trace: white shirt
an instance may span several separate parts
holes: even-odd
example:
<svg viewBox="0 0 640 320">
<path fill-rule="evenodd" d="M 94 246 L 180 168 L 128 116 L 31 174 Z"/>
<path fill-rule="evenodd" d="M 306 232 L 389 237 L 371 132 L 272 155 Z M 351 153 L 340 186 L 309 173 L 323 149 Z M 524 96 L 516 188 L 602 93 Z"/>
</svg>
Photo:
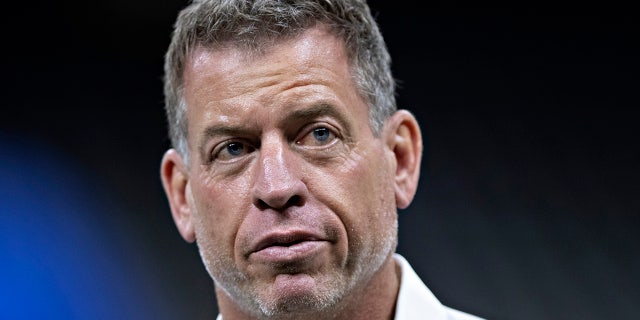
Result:
<svg viewBox="0 0 640 320">
<path fill-rule="evenodd" d="M 401 280 L 399 292 L 396 305 L 396 310 L 394 320 L 485 320 L 483 319 L 442 305 L 433 294 L 426 286 L 415 272 L 406 259 L 399 254 L 395 253 L 394 258 L 401 268 Z M 223 320 L 220 313 L 216 320 Z"/>
<path fill-rule="evenodd" d="M 396 305 L 395 320 L 481 320 L 481 318 L 444 306 L 440 302 L 427 287 L 418 276 L 405 258 L 396 253 L 394 256 L 396 262 L 400 265 L 402 274 L 399 292 Z"/>
</svg>

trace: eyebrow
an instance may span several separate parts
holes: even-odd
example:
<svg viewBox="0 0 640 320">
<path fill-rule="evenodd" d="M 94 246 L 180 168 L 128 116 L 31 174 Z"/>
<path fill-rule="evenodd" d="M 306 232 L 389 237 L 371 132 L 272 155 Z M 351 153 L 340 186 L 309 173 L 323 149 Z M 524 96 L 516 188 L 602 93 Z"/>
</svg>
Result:
<svg viewBox="0 0 640 320">
<path fill-rule="evenodd" d="M 280 124 L 284 124 L 292 122 L 298 122 L 304 120 L 314 119 L 323 116 L 327 116 L 335 119 L 344 128 L 346 133 L 351 132 L 351 126 L 347 120 L 345 115 L 341 112 L 334 106 L 328 103 L 318 103 L 306 108 L 295 110 L 283 118 Z"/>
<path fill-rule="evenodd" d="M 345 137 L 348 141 L 352 127 L 346 119 L 346 116 L 330 103 L 325 103 L 321 102 L 308 107 L 292 111 L 279 121 L 280 127 L 284 126 L 288 123 L 297 122 L 318 118 L 323 116 L 327 116 L 335 119 L 344 129 Z M 248 136 L 253 134 L 257 134 L 258 129 L 254 126 L 251 126 L 246 123 L 242 125 L 238 125 L 214 124 L 207 127 L 204 132 L 198 148 L 200 153 L 204 158 L 207 153 L 205 149 L 206 143 L 212 138 L 218 136 Z"/>
<path fill-rule="evenodd" d="M 223 125 L 215 124 L 207 127 L 204 131 L 204 133 L 198 147 L 201 157 L 205 160 L 207 152 L 205 146 L 209 140 L 214 137 L 219 136 L 245 136 L 257 132 L 256 128 L 246 125 L 241 125 L 237 126 L 233 125 Z"/>
</svg>

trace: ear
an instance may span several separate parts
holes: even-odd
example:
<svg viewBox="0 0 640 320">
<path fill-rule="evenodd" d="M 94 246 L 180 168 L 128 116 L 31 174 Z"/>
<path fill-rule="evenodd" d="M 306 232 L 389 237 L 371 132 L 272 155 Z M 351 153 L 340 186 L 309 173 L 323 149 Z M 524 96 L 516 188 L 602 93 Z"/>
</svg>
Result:
<svg viewBox="0 0 640 320">
<path fill-rule="evenodd" d="M 403 209 L 409 206 L 415 195 L 419 179 L 422 154 L 423 148 L 422 141 L 422 137 L 419 125 L 415 117 L 408 110 L 397 110 L 387 121 L 385 125 L 388 146 L 395 156 L 396 163 L 395 180 L 395 192 L 396 204 L 398 208 Z"/>
<path fill-rule="evenodd" d="M 189 176 L 181 156 L 175 149 L 169 149 L 163 156 L 161 164 L 161 177 L 163 186 L 168 199 L 173 219 L 181 235 L 187 242 L 191 243 L 195 241 L 195 232 L 193 222 L 194 218 L 190 201 L 191 197 L 189 183 Z"/>
</svg>

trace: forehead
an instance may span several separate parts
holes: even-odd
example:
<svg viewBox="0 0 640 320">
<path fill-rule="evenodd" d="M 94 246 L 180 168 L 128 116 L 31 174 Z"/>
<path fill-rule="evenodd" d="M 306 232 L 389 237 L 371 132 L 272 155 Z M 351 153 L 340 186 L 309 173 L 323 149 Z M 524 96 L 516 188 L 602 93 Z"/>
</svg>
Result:
<svg viewBox="0 0 640 320">
<path fill-rule="evenodd" d="M 197 45 L 193 51 L 188 55 L 185 65 L 185 69 L 201 67 L 203 63 L 209 64 L 213 61 L 204 59 L 207 56 L 213 56 L 219 59 L 231 59 L 241 61 L 245 64 L 261 59 L 287 56 L 290 57 L 296 56 L 296 60 L 287 62 L 294 63 L 300 62 L 308 63 L 319 57 L 329 58 L 334 57 L 338 60 L 346 57 L 345 45 L 342 39 L 337 36 L 327 27 L 323 25 L 317 25 L 297 34 L 285 35 L 280 38 L 265 40 L 257 40 L 255 45 L 243 43 L 225 42 L 211 46 L 204 44 Z M 232 70 L 234 66 L 227 64 L 228 70 Z"/>
<path fill-rule="evenodd" d="M 202 120 L 206 121 L 215 116 L 250 116 L 257 110 L 270 109 L 275 110 L 287 103 L 304 103 L 305 99 L 328 99 L 351 108 L 356 104 L 364 105 L 357 92 L 352 76 L 347 54 L 341 39 L 335 36 L 322 27 L 315 27 L 293 38 L 284 40 L 259 53 L 251 53 L 234 46 L 212 49 L 201 47 L 196 49 L 185 64 L 184 79 L 184 96 L 187 103 L 190 132 L 192 127 Z"/>
<path fill-rule="evenodd" d="M 205 81 L 211 91 L 221 92 L 224 87 L 219 88 L 215 87 L 216 83 L 222 85 L 227 80 L 231 81 L 240 80 L 248 87 L 255 86 L 254 82 L 245 82 L 249 79 L 256 79 L 261 76 L 271 76 L 277 73 L 285 72 L 293 78 L 318 77 L 314 72 L 321 69 L 325 71 L 330 70 L 337 76 L 351 78 L 351 74 L 347 54 L 342 40 L 330 33 L 326 27 L 318 26 L 307 30 L 298 36 L 282 39 L 272 44 L 264 46 L 260 49 L 249 50 L 242 47 L 229 44 L 214 48 L 199 46 L 190 54 L 185 64 L 183 79 L 185 90 L 193 89 Z"/>
</svg>

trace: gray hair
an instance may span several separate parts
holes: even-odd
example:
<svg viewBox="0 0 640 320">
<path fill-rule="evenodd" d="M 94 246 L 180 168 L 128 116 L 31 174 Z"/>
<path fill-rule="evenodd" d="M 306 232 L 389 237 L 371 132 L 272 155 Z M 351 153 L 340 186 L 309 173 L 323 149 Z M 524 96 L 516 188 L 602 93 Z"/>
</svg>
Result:
<svg viewBox="0 0 640 320">
<path fill-rule="evenodd" d="M 327 25 L 330 31 L 344 41 L 355 84 L 360 95 L 368 103 L 370 125 L 374 134 L 379 136 L 385 120 L 396 111 L 395 90 L 395 82 L 391 72 L 391 60 L 384 40 L 365 0 L 194 0 L 180 12 L 175 23 L 170 45 L 165 57 L 164 82 L 165 106 L 171 142 L 174 148 L 188 161 L 188 120 L 186 114 L 186 104 L 183 94 L 183 74 L 186 62 L 196 47 L 215 48 L 231 46 L 255 52 L 259 52 L 280 40 L 294 37 L 319 24 Z"/>
</svg>

